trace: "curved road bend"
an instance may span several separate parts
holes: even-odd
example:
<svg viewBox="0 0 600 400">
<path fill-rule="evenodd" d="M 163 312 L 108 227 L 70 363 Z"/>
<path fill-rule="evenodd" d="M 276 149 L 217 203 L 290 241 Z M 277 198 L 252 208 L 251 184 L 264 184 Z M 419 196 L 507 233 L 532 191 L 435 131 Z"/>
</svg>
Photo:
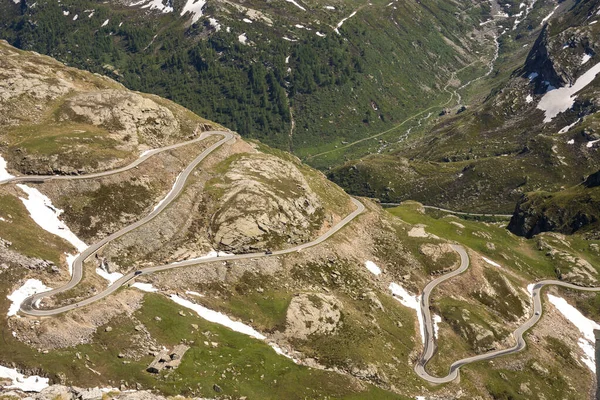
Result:
<svg viewBox="0 0 600 400">
<path fill-rule="evenodd" d="M 70 281 L 64 286 L 28 297 L 22 302 L 20 310 L 25 314 L 36 316 L 49 316 L 58 314 L 90 304 L 109 295 L 130 281 L 135 275 L 135 271 L 128 273 L 103 291 L 91 297 L 76 303 L 54 309 L 36 309 L 35 304 L 41 299 L 64 292 L 74 287 L 81 281 L 83 274 L 83 262 L 103 246 L 109 242 L 116 239 L 150 221 L 166 208 L 183 190 L 186 180 L 198 164 L 213 151 L 234 137 L 231 132 L 209 132 L 204 135 L 222 135 L 223 139 L 207 148 L 188 165 L 178 178 L 169 194 L 158 207 L 145 217 L 134 223 L 108 236 L 84 250 L 73 262 L 73 273 Z M 255 253 L 214 257 L 197 260 L 187 260 L 164 265 L 146 268 L 137 271 L 138 275 L 148 274 L 164 270 L 219 261 L 236 260 L 286 254 L 298 251 L 321 243 L 337 232 L 364 211 L 364 204 L 351 197 L 356 209 L 324 234 L 313 241 L 290 248 L 273 252 L 269 255 L 262 253 Z M 113 170 L 105 173 L 95 174 L 96 177 L 115 173 Z M 162 148 L 151 153 L 155 154 L 166 149 Z M 124 169 L 129 169 L 138 164 L 134 163 Z M 39 177 L 27 177 L 33 180 L 39 180 Z M 76 177 L 64 177 L 67 179 Z M 88 179 L 93 176 L 87 175 Z M 83 176 L 77 178 L 82 180 Z"/>
<path fill-rule="evenodd" d="M 533 315 L 512 333 L 516 344 L 510 348 L 498 350 L 462 359 L 455 361 L 451 366 L 448 374 L 443 377 L 432 376 L 425 369 L 426 365 L 434 355 L 435 349 L 435 339 L 431 314 L 429 308 L 429 298 L 432 290 L 441 283 L 465 271 L 469 265 L 469 259 L 464 247 L 457 245 L 452 245 L 453 249 L 459 253 L 461 259 L 461 263 L 458 269 L 436 279 L 430 282 L 424 289 L 420 306 L 424 322 L 424 350 L 414 369 L 418 376 L 432 383 L 438 384 L 450 382 L 458 377 L 460 367 L 479 361 L 490 360 L 502 356 L 515 353 L 525 349 L 526 342 L 523 336 L 525 332 L 535 325 L 540 319 L 542 315 L 541 291 L 544 286 L 554 285 L 576 290 L 600 292 L 600 287 L 584 287 L 565 282 L 554 280 L 544 280 L 536 283 L 532 289 L 533 305 Z"/>
<path fill-rule="evenodd" d="M 51 180 L 73 180 L 97 178 L 116 174 L 127 171 L 138 166 L 152 156 L 166 151 L 174 149 L 204 140 L 207 137 L 213 135 L 231 135 L 231 138 L 235 137 L 230 132 L 222 131 L 207 131 L 202 133 L 199 137 L 192 140 L 150 150 L 128 165 L 112 170 L 95 173 L 80 175 L 28 175 L 18 176 L 2 180 L 0 180 L 0 185 L 10 183 L 37 182 L 43 182 Z"/>
</svg>

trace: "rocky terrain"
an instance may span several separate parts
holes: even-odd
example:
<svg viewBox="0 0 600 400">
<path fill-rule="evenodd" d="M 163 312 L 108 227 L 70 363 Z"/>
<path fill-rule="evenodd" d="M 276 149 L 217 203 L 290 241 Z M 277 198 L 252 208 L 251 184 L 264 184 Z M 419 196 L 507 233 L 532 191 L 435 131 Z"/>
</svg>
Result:
<svg viewBox="0 0 600 400">
<path fill-rule="evenodd" d="M 190 117 L 190 113 L 173 103 L 151 96 L 143 95 L 128 91 L 120 84 L 106 77 L 85 73 L 69 67 L 50 58 L 19 51 L 2 41 L 0 45 L 0 107 L 3 111 L 0 122 L 4 127 L 2 134 L 2 156 L 10 162 L 10 171 L 23 174 L 79 174 L 113 169 L 137 158 L 141 152 L 150 148 L 164 146 L 191 137 L 216 126 L 196 117 Z"/>
<path fill-rule="evenodd" d="M 42 309 L 69 304 L 100 292 L 122 274 L 146 267 L 189 260 L 191 265 L 138 276 L 104 299 L 53 317 L 37 318 L 19 313 L 19 303 L 30 292 L 59 287 L 71 279 L 68 262 L 82 249 L 150 213 L 172 189 L 181 171 L 219 138 L 211 137 L 153 156 L 126 172 L 98 178 L 0 185 L 0 310 L 0 376 L 6 376 L 0 397 L 25 397 L 15 389 L 24 385 L 27 377 L 40 386 L 27 395 L 34 398 L 158 398 L 183 395 L 188 398 L 257 399 L 344 398 L 348 399 L 467 398 L 542 398 L 581 399 L 594 388 L 594 377 L 586 353 L 590 340 L 544 292 L 544 317 L 527 337 L 528 347 L 522 353 L 464 368 L 458 381 L 433 388 L 412 370 L 422 349 L 421 326 L 416 312 L 423 288 L 435 277 L 455 269 L 460 259 L 448 244 L 457 242 L 467 248 L 471 265 L 467 271 L 441 285 L 431 296 L 439 349 L 427 370 L 442 376 L 455 359 L 511 346 L 511 332 L 531 315 L 531 299 L 527 286 L 541 279 L 558 278 L 587 286 L 598 284 L 599 240 L 546 232 L 531 239 L 515 236 L 505 229 L 506 221 L 482 222 L 457 218 L 410 201 L 389 211 L 363 197 L 364 211 L 323 243 L 286 254 L 195 263 L 197 258 L 229 252 L 280 250 L 317 238 L 355 209 L 348 195 L 319 172 L 307 166 L 294 156 L 235 135 L 203 159 L 189 176 L 181 193 L 154 219 L 106 245 L 84 262 L 82 281 L 72 290 L 41 300 Z M 53 136 L 29 133 L 30 120 L 11 119 L 10 130 L 1 132 L 8 172 L 19 173 L 19 158 L 10 157 L 11 146 L 24 147 L 35 160 L 35 149 L 57 143 L 97 151 L 81 135 L 69 136 L 74 123 L 101 130 L 125 150 L 114 161 L 119 166 L 153 145 L 185 141 L 213 124 L 163 99 L 99 84 L 111 81 L 70 68 L 33 53 L 22 53 L 4 44 L 13 69 L 47 63 L 54 68 L 39 85 L 54 85 L 52 76 L 72 72 L 74 87 L 98 80 L 99 87 L 71 91 L 59 96 L 45 127 L 57 123 Z M 171 348 L 180 343 L 189 347 L 178 368 L 153 375 L 145 370 L 162 347 Z M 552 288 L 548 293 L 580 308 L 587 318 L 597 319 L 594 294 L 577 294 Z M 155 123 L 149 115 L 162 115 L 164 136 L 153 139 Z M 580 190 L 597 190 L 597 175 L 591 176 Z M 87 163 L 88 152 L 74 153 L 74 162 Z M 125 139 L 124 130 L 136 131 L 137 141 Z M 113 393 L 78 387 L 119 388 Z M 38 140 L 35 146 L 21 144 L 30 136 Z M 46 225 L 53 219 L 61 223 L 55 230 Z M 3 103 L 3 111 L 12 116 L 12 108 Z M 40 165 L 48 164 L 44 155 L 39 155 Z"/>
<path fill-rule="evenodd" d="M 219 207 L 210 219 L 210 234 L 216 247 L 229 251 L 241 252 L 250 250 L 280 247 L 282 243 L 298 244 L 308 239 L 315 226 L 320 228 L 324 215 L 324 210 L 318 198 L 309 185 L 306 179 L 294 165 L 272 156 L 254 156 L 248 155 L 232 160 L 227 172 L 216 182 L 212 182 L 212 190 L 223 191 L 221 197 L 215 200 Z"/>
<path fill-rule="evenodd" d="M 600 172 L 596 172 L 588 177 L 581 185 L 555 193 L 543 192 L 535 192 L 524 195 L 519 201 L 509 225 L 508 229 L 515 234 L 527 237 L 532 237 L 542 232 L 552 231 L 567 234 L 572 234 L 576 232 L 583 233 L 591 238 L 598 238 L 600 234 L 599 227 L 600 217 L 599 213 L 600 207 L 600 185 L 598 181 Z"/>
<path fill-rule="evenodd" d="M 537 2 L 525 21 L 512 29 L 498 28 L 499 55 L 490 66 L 490 72 L 458 92 L 467 107 L 461 113 L 431 110 L 431 116 L 412 128 L 413 133 L 398 143 L 383 136 L 375 154 L 348 160 L 344 166 L 332 169 L 327 175 L 352 193 L 378 198 L 383 202 L 397 202 L 412 199 L 428 204 L 460 211 L 509 214 L 514 210 L 515 204 L 524 193 L 542 190 L 553 192 L 579 184 L 583 177 L 600 169 L 598 153 L 598 79 L 593 80 L 597 71 L 598 25 L 594 23 L 599 3 L 594 1 L 581 2 L 562 2 L 549 19 L 544 20 L 557 5 Z M 505 22 L 498 20 L 496 24 L 504 26 Z"/>
</svg>

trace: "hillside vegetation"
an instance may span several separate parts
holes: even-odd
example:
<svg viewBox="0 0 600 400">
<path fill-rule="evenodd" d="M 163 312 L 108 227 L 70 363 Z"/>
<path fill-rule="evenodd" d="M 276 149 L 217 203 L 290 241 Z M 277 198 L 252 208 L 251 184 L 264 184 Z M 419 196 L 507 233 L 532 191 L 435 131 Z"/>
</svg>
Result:
<svg viewBox="0 0 600 400">
<path fill-rule="evenodd" d="M 593 79 L 598 63 L 598 24 L 593 24 L 598 6 L 596 1 L 562 2 L 546 25 L 540 22 L 556 5 L 537 1 L 534 9 L 516 29 L 505 29 L 499 39 L 499 55 L 490 75 L 474 83 L 464 91 L 467 107 L 459 113 L 447 113 L 431 118 L 431 122 L 401 143 L 378 147 L 381 153 L 353 159 L 329 172 L 329 177 L 352 193 L 378 198 L 384 202 L 396 202 L 411 199 L 428 204 L 461 211 L 509 213 L 522 194 L 538 190 L 556 191 L 581 183 L 583 177 L 600 169 L 598 153 L 598 79 Z M 555 93 L 566 90 L 587 72 L 593 78 L 575 96 L 573 104 L 551 118 L 541 109 Z"/>
<path fill-rule="evenodd" d="M 165 13 L 142 5 L 129 6 L 121 2 L 23 0 L 17 3 L 4 1 L 0 6 L 0 36 L 19 48 L 50 55 L 70 65 L 111 76 L 131 89 L 154 93 L 172 100 L 241 134 L 303 156 L 392 127 L 405 117 L 440 101 L 446 101 L 448 94 L 442 89 L 457 68 L 478 62 L 477 52 L 486 53 L 491 44 L 477 24 L 489 14 L 489 2 L 482 0 L 450 2 L 436 0 L 414 1 L 333 2 L 329 5 L 311 0 L 302 2 L 304 10 L 288 2 L 245 1 L 243 5 L 222 1 L 205 4 L 202 14 L 182 13 L 186 3 L 181 0 L 172 1 L 173 11 Z"/>
</svg>

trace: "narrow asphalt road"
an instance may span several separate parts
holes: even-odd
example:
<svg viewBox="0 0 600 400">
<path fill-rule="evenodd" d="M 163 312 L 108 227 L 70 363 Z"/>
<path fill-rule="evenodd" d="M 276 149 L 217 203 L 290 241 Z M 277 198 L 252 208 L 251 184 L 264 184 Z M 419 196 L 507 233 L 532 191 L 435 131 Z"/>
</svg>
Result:
<svg viewBox="0 0 600 400">
<path fill-rule="evenodd" d="M 220 135 L 224 137 L 206 149 L 189 164 L 177 179 L 171 191 L 158 207 L 145 217 L 92 245 L 82 252 L 73 262 L 73 273 L 70 281 L 62 287 L 28 297 L 21 304 L 20 313 L 35 316 L 51 316 L 91 304 L 110 295 L 136 277 L 170 269 L 221 261 L 271 257 L 296 252 L 320 244 L 336 233 L 364 211 L 364 205 L 355 198 L 350 198 L 357 209 L 313 241 L 290 248 L 273 252 L 272 254 L 254 253 L 185 260 L 168 264 L 146 268 L 126 274 L 107 288 L 93 296 L 78 302 L 54 309 L 39 309 L 35 306 L 43 299 L 71 289 L 81 281 L 83 274 L 83 262 L 106 244 L 145 224 L 157 216 L 181 193 L 189 176 L 200 162 L 220 146 L 234 138 L 233 133 L 221 131 L 204 132 L 199 138 L 185 142 L 150 151 L 129 165 L 115 170 L 80 176 L 22 176 L 0 181 L 0 184 L 24 182 L 35 182 L 56 179 L 87 179 L 111 175 L 134 168 L 152 155 L 202 140 L 211 135 Z M 458 377 L 460 367 L 474 362 L 487 360 L 521 351 L 527 346 L 523 337 L 524 333 L 538 322 L 542 315 L 541 290 L 545 285 L 555 285 L 577 290 L 590 291 L 600 291 L 600 287 L 583 287 L 555 280 L 546 280 L 536 283 L 532 290 L 534 307 L 532 316 L 512 333 L 516 343 L 513 347 L 458 360 L 452 364 L 448 374 L 441 378 L 429 374 L 425 367 L 434 355 L 436 347 L 433 322 L 430 310 L 430 294 L 439 284 L 460 274 L 469 268 L 469 258 L 463 246 L 453 244 L 452 248 L 460 255 L 461 262 L 459 268 L 430 282 L 423 290 L 420 307 L 424 323 L 424 348 L 421 356 L 414 369 L 418 376 L 432 383 L 438 384 L 450 382 Z"/>
<path fill-rule="evenodd" d="M 134 168 L 142 163 L 152 156 L 163 152 L 201 141 L 212 135 L 230 135 L 233 139 L 233 135 L 229 132 L 221 131 L 207 131 L 202 133 L 199 137 L 192 140 L 150 150 L 146 152 L 140 157 L 128 165 L 112 170 L 95 173 L 80 175 L 28 175 L 18 176 L 2 180 L 0 180 L 0 185 L 10 183 L 39 182 L 43 182 L 51 180 L 75 180 L 97 178 L 117 174 Z"/>
<path fill-rule="evenodd" d="M 443 377 L 437 377 L 427 373 L 426 366 L 434 355 L 436 347 L 432 317 L 429 307 L 429 300 L 432 290 L 443 282 L 466 271 L 469 266 L 469 259 L 464 247 L 457 245 L 452 245 L 453 249 L 459 253 L 461 260 L 459 268 L 430 282 L 424 289 L 420 306 L 420 310 L 423 316 L 424 326 L 424 349 L 414 369 L 418 376 L 434 384 L 448 383 L 456 379 L 459 375 L 459 368 L 465 365 L 480 361 L 490 360 L 498 357 L 515 353 L 525 349 L 526 345 L 524 334 L 540 320 L 543 311 L 541 297 L 541 291 L 544 286 L 554 285 L 576 290 L 600 292 L 600 287 L 584 287 L 556 280 L 545 280 L 535 283 L 532 290 L 533 306 L 533 315 L 512 333 L 516 345 L 509 348 L 494 351 L 458 360 L 452 364 L 447 375 Z"/>
<path fill-rule="evenodd" d="M 38 316 L 51 316 L 88 305 L 110 295 L 135 277 L 169 269 L 220 261 L 268 257 L 296 252 L 317 245 L 328 239 L 364 211 L 364 205 L 358 200 L 350 198 L 357 209 L 332 227 L 325 233 L 313 241 L 290 248 L 272 252 L 272 254 L 256 253 L 221 256 L 198 259 L 192 259 L 159 266 L 150 267 L 128 273 L 104 290 L 91 297 L 69 305 L 53 309 L 40 309 L 36 308 L 43 298 L 49 297 L 73 288 L 81 281 L 83 274 L 83 262 L 106 244 L 145 224 L 154 218 L 168 206 L 182 191 L 189 176 L 200 162 L 212 152 L 223 144 L 235 137 L 231 132 L 212 131 L 204 133 L 200 138 L 180 144 L 151 151 L 140 160 L 144 161 L 148 157 L 155 154 L 203 139 L 210 135 L 220 135 L 224 138 L 215 143 L 205 150 L 190 163 L 177 179 L 172 189 L 160 205 L 144 218 L 108 236 L 84 250 L 73 262 L 73 273 L 70 281 L 61 287 L 26 298 L 21 305 L 20 310 L 23 314 Z M 60 178 L 58 177 L 30 177 L 16 177 L 2 183 L 46 180 Z M 82 179 L 110 175 L 118 172 L 112 171 L 102 172 L 102 173 L 78 176 L 59 177 L 63 179 Z M 137 161 L 117 171 L 121 172 L 133 168 L 142 161 Z"/>
</svg>

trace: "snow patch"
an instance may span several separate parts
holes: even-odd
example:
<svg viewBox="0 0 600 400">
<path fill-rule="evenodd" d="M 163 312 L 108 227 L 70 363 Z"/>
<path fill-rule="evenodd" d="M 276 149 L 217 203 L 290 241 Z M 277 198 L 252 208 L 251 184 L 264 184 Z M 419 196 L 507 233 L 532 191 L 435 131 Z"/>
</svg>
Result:
<svg viewBox="0 0 600 400">
<path fill-rule="evenodd" d="M 339 22 L 338 23 L 334 29 L 334 31 L 338 34 L 340 34 L 339 29 L 343 24 L 345 21 L 351 18 L 355 15 L 356 15 L 357 11 L 353 11 L 348 17 L 344 18 Z"/>
<path fill-rule="evenodd" d="M 410 308 L 415 310 L 417 314 L 422 342 L 424 343 L 424 326 L 423 317 L 420 308 L 420 304 L 421 296 L 412 295 L 407 292 L 404 288 L 399 285 L 395 283 L 390 283 L 389 288 L 393 295 L 396 300 L 406 307 Z"/>
<path fill-rule="evenodd" d="M 566 143 L 570 145 L 574 144 L 575 140 L 574 142 L 574 139 L 571 139 Z"/>
<path fill-rule="evenodd" d="M 45 230 L 66 240 L 70 243 L 80 252 L 89 247 L 82 241 L 58 218 L 63 212 L 63 210 L 55 208 L 52 204 L 51 200 L 36 189 L 22 184 L 17 184 L 17 186 L 28 195 L 27 199 L 20 197 L 20 199 L 23 203 L 28 211 L 32 219 L 41 227 Z"/>
<path fill-rule="evenodd" d="M 544 25 L 552 16 L 559 7 L 559 5 L 558 5 L 541 21 L 540 25 Z"/>
<path fill-rule="evenodd" d="M 304 11 L 306 11 L 306 9 L 295 1 L 296 0 L 285 0 L 285 1 L 293 4 L 297 7 Z"/>
<path fill-rule="evenodd" d="M 533 102 L 533 98 L 531 94 L 529 94 L 528 96 L 527 94 L 526 100 L 525 98 L 526 103 L 530 103 Z"/>
<path fill-rule="evenodd" d="M 70 13 L 71 12 L 67 10 L 63 10 L 63 14 L 64 16 L 68 16 Z"/>
<path fill-rule="evenodd" d="M 4 367 L 0 365 L 0 378 L 8 379 L 12 381 L 12 383 L 3 387 L 6 389 L 18 389 L 27 392 L 39 392 L 49 386 L 49 379 L 34 375 L 26 377 L 26 376 L 20 373 L 16 369 Z"/>
<path fill-rule="evenodd" d="M 238 36 L 238 41 L 243 44 L 246 44 L 247 40 L 247 38 L 246 33 L 242 33 L 242 34 Z"/>
<path fill-rule="evenodd" d="M 365 263 L 365 267 L 372 273 L 377 276 L 381 274 L 382 271 L 381 270 L 374 262 L 370 261 L 366 261 Z"/>
<path fill-rule="evenodd" d="M 46 286 L 40 281 L 36 279 L 28 279 L 22 286 L 6 297 L 12 302 L 9 308 L 7 315 L 9 317 L 17 314 L 22 303 L 25 299 L 35 294 L 45 292 L 53 289 Z"/>
<path fill-rule="evenodd" d="M 182 16 L 189 12 L 192 14 L 191 22 L 194 23 L 202 16 L 202 9 L 207 2 L 204 0 L 187 0 L 185 5 L 180 14 Z"/>
<path fill-rule="evenodd" d="M 206 297 L 202 294 L 194 291 L 186 291 L 185 293 L 193 296 L 200 297 Z"/>
<path fill-rule="evenodd" d="M 531 81 L 538 77 L 540 75 L 537 72 L 533 72 L 529 74 L 528 79 Z"/>
<path fill-rule="evenodd" d="M 122 277 L 123 277 L 123 274 L 116 272 L 110 273 L 106 271 L 102 268 L 96 268 L 96 273 L 103 278 L 108 281 L 108 286 L 110 286 L 115 282 Z"/>
<path fill-rule="evenodd" d="M 252 22 L 253 21 L 247 18 L 245 18 L 244 17 L 243 22 L 251 24 Z"/>
<path fill-rule="evenodd" d="M 317 36 L 322 37 L 326 37 L 326 35 L 318 31 L 316 33 Z"/>
<path fill-rule="evenodd" d="M 586 145 L 587 148 L 592 148 L 594 144 L 600 142 L 600 140 L 595 140 L 588 142 Z"/>
<path fill-rule="evenodd" d="M 333 6 L 325 6 L 324 8 L 328 9 L 329 10 L 335 10 L 335 7 Z"/>
<path fill-rule="evenodd" d="M 595 359 L 595 352 L 594 348 L 595 340 L 594 329 L 600 329 L 600 325 L 584 316 L 581 312 L 571 305 L 563 298 L 549 294 L 548 295 L 549 300 L 564 317 L 579 329 L 583 336 L 578 342 L 579 347 L 584 351 L 584 357 L 580 360 L 585 363 L 592 372 L 596 372 Z"/>
<path fill-rule="evenodd" d="M 101 27 L 105 27 L 107 24 L 108 26 L 109 20 L 108 18 L 107 20 L 105 20 L 101 26 Z"/>
<path fill-rule="evenodd" d="M 576 98 L 575 94 L 584 88 L 593 81 L 598 73 L 600 73 L 600 63 L 598 63 L 577 79 L 574 85 L 553 90 L 549 90 L 542 98 L 538 104 L 537 108 L 545 111 L 545 123 L 549 122 L 560 113 L 565 111 L 571 108 Z"/>
<path fill-rule="evenodd" d="M 209 23 L 217 32 L 221 30 L 221 26 L 215 18 L 209 18 Z"/>
<path fill-rule="evenodd" d="M 8 173 L 6 168 L 7 164 L 4 158 L 0 155 L 0 182 L 3 181 L 13 178 L 14 176 Z"/>
<path fill-rule="evenodd" d="M 154 287 L 153 286 L 152 284 L 148 283 L 135 282 L 130 286 L 145 292 L 153 293 L 158 292 L 158 289 Z"/>
<path fill-rule="evenodd" d="M 176 185 L 181 175 L 181 172 L 177 177 L 173 185 L 173 186 L 167 195 L 161 200 L 159 202 L 153 209 L 153 211 L 154 211 L 160 207 L 170 195 L 174 192 L 175 188 Z"/>
<path fill-rule="evenodd" d="M 174 302 L 195 312 L 202 318 L 210 322 L 225 326 L 235 331 L 252 337 L 260 340 L 264 340 L 267 338 L 250 326 L 238 321 L 234 321 L 224 314 L 209 309 L 203 306 L 182 298 L 176 295 L 171 295 L 170 297 Z"/>
<path fill-rule="evenodd" d="M 483 260 L 487 263 L 493 266 L 497 267 L 501 267 L 501 265 L 485 257 L 482 257 Z"/>
<path fill-rule="evenodd" d="M 578 118 L 576 121 L 571 124 L 560 129 L 558 133 L 561 134 L 563 134 L 567 132 L 581 120 L 581 118 Z"/>
<path fill-rule="evenodd" d="M 77 14 L 73 17 L 73 21 L 76 21 L 78 18 L 78 14 Z"/>
<path fill-rule="evenodd" d="M 581 64 L 582 65 L 583 65 L 589 61 L 592 57 L 592 55 L 587 53 L 584 53 L 582 57 Z"/>
<path fill-rule="evenodd" d="M 434 332 L 434 336 L 437 340 L 439 332 L 439 328 L 438 324 L 443 321 L 442 320 L 440 316 L 436 314 L 433 314 L 432 319 Z"/>
</svg>

